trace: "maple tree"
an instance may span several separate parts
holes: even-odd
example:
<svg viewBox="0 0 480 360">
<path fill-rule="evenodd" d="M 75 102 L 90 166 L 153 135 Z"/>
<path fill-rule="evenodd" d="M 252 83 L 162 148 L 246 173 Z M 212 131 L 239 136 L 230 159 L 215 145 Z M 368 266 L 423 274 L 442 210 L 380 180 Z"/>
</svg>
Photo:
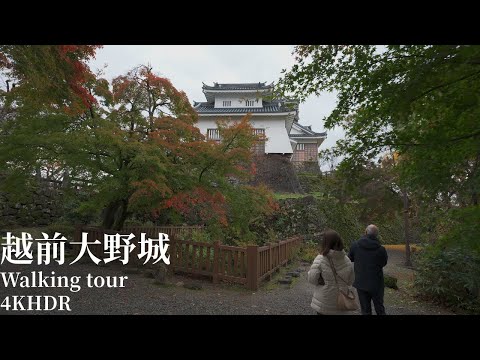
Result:
<svg viewBox="0 0 480 360">
<path fill-rule="evenodd" d="M 37 167 L 55 164 L 67 171 L 70 188 L 79 187 L 90 195 L 78 208 L 81 213 L 97 213 L 102 208 L 102 227 L 120 229 L 127 218 L 134 214 L 150 214 L 157 217 L 166 211 L 175 211 L 187 221 L 215 224 L 225 230 L 233 222 L 239 221 L 238 208 L 232 205 L 236 193 L 248 194 L 242 198 L 253 203 L 251 217 L 271 208 L 271 195 L 232 181 L 246 179 L 251 175 L 251 146 L 258 138 L 253 132 L 247 117 L 236 123 L 218 122 L 221 142 L 207 141 L 196 126 L 197 116 L 185 93 L 176 89 L 169 80 L 154 73 L 150 66 L 140 66 L 112 80 L 111 85 L 104 79 L 96 77 L 85 83 L 86 92 L 95 98 L 88 101 L 82 112 L 73 112 L 61 107 L 40 107 L 34 102 L 25 101 L 21 103 L 14 118 L 4 124 L 0 138 L 0 167 L 6 169 L 11 179 L 27 178 Z"/>
<path fill-rule="evenodd" d="M 92 81 L 95 77 L 88 65 L 88 61 L 95 57 L 96 50 L 102 46 L 95 45 L 0 45 L 0 73 L 5 79 L 6 88 L 0 91 L 2 95 L 12 92 L 11 96 L 17 101 L 27 101 L 30 105 L 34 103 L 48 107 L 68 109 L 73 112 L 80 112 L 95 102 L 94 96 L 89 92 L 87 84 Z"/>
</svg>

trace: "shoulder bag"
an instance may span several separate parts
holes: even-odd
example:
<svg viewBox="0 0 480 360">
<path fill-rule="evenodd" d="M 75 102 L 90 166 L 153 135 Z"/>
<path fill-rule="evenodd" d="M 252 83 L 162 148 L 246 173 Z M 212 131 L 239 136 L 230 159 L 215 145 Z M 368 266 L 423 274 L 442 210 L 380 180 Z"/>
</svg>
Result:
<svg viewBox="0 0 480 360">
<path fill-rule="evenodd" d="M 334 275 L 336 285 L 338 290 L 337 301 L 337 309 L 343 311 L 353 311 L 359 309 L 355 298 L 355 294 L 346 281 L 337 274 L 335 267 L 331 258 L 328 255 L 327 257 L 330 263 L 330 266 Z M 348 286 L 346 294 L 341 288 L 338 283 L 337 277 L 341 279 Z"/>
</svg>

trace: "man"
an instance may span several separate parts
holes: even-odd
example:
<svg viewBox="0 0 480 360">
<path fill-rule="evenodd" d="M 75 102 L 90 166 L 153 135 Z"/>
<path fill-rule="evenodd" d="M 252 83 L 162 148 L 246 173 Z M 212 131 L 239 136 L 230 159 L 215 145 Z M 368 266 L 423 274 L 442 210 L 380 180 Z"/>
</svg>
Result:
<svg viewBox="0 0 480 360">
<path fill-rule="evenodd" d="M 362 315 L 372 315 L 372 311 L 371 302 L 373 301 L 375 311 L 377 315 L 385 315 L 384 300 L 384 286 L 383 267 L 387 264 L 388 256 L 385 248 L 380 244 L 378 236 L 379 231 L 376 225 L 370 225 L 366 228 L 365 235 L 351 245 L 348 256 L 354 264 L 355 280 L 353 285 L 357 290 L 361 308 Z"/>
</svg>

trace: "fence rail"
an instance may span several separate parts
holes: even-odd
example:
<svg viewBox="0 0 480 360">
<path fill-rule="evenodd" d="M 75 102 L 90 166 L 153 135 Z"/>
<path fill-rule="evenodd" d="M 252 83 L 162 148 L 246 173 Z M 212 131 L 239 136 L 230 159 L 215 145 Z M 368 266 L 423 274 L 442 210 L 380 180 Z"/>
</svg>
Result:
<svg viewBox="0 0 480 360">
<path fill-rule="evenodd" d="M 81 242 L 82 231 L 87 233 L 89 243 L 99 239 L 102 244 L 89 246 L 91 252 L 99 258 L 103 257 L 103 240 L 105 234 L 114 234 L 119 233 L 127 235 L 133 233 L 136 237 L 134 243 L 140 238 L 140 234 L 144 233 L 149 237 L 157 238 L 159 233 L 169 234 L 170 244 L 169 250 L 170 260 L 169 269 L 173 272 L 179 272 L 210 277 L 215 284 L 221 281 L 231 282 L 241 284 L 252 290 L 257 290 L 260 283 L 266 279 L 271 279 L 272 274 L 293 259 L 296 250 L 302 244 L 302 238 L 298 236 L 274 243 L 270 243 L 261 247 L 254 245 L 242 247 L 223 245 L 218 242 L 214 243 L 205 243 L 179 239 L 178 234 L 189 235 L 194 231 L 202 231 L 202 227 L 170 227 L 166 226 L 148 227 L 128 227 L 119 232 L 93 227 L 77 226 L 74 237 L 74 242 Z M 140 247 L 136 246 L 131 255 L 131 259 L 139 264 L 137 255 Z M 78 255 L 80 245 L 74 245 L 74 253 Z"/>
</svg>

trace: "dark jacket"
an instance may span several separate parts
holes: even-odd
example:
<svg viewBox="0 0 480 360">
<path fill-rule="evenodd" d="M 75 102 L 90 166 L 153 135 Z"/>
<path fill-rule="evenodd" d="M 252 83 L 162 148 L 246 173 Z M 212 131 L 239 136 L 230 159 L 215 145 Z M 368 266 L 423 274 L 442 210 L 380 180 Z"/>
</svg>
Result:
<svg viewBox="0 0 480 360">
<path fill-rule="evenodd" d="M 354 264 L 355 280 L 353 286 L 358 289 L 374 293 L 384 288 L 383 267 L 387 264 L 388 256 L 385 248 L 382 246 L 377 238 L 369 236 L 364 236 L 360 239 L 352 243 L 348 256 Z"/>
</svg>

